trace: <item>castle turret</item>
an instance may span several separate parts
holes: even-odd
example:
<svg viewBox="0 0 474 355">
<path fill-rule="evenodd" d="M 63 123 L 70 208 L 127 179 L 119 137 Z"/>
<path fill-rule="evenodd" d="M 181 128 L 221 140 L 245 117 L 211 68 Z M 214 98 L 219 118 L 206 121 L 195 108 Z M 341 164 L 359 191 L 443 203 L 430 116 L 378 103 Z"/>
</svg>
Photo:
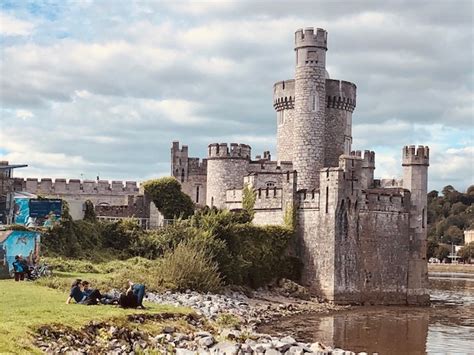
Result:
<svg viewBox="0 0 474 355">
<path fill-rule="evenodd" d="M 293 161 L 293 124 L 294 112 L 295 90 L 295 80 L 287 80 L 285 81 L 281 81 L 274 84 L 273 99 L 273 106 L 277 113 L 277 156 L 280 161 Z"/>
<path fill-rule="evenodd" d="M 251 147 L 245 144 L 230 143 L 230 147 L 225 143 L 208 145 L 207 174 L 207 183 L 206 204 L 211 207 L 226 208 L 226 191 L 230 189 L 242 189 L 244 177 L 248 172 L 248 168 L 251 155 Z"/>
<path fill-rule="evenodd" d="M 352 137 L 352 112 L 354 111 L 356 103 L 356 84 L 345 81 L 326 79 L 326 106 L 325 147 L 325 167 L 337 167 L 340 155 L 349 155 L 351 151 Z"/>
<path fill-rule="evenodd" d="M 365 149 L 362 163 L 361 174 L 361 180 L 360 184 L 362 189 L 367 189 L 373 187 L 374 180 L 375 160 L 375 152 L 367 150 Z"/>
<path fill-rule="evenodd" d="M 327 46 L 327 31 L 320 29 L 307 28 L 303 30 L 298 30 L 295 34 L 296 67 L 295 82 L 295 108 L 293 124 L 293 142 L 294 146 L 293 155 L 294 167 L 298 174 L 298 189 L 310 189 L 319 188 L 319 171 L 324 167 L 325 159 L 325 120 L 326 84 L 326 71 L 325 67 Z"/>
<path fill-rule="evenodd" d="M 409 258 L 408 299 L 408 303 L 415 304 L 429 303 L 427 267 L 426 255 L 427 231 L 427 174 L 429 163 L 429 150 L 428 146 L 418 146 L 418 149 L 413 145 L 404 147 L 402 153 L 403 165 L 403 187 L 411 191 L 410 228 L 413 234 L 410 238 Z"/>
<path fill-rule="evenodd" d="M 171 171 L 173 176 L 179 181 L 183 183 L 187 180 L 188 174 L 188 145 L 183 145 L 180 149 L 180 145 L 178 141 L 173 141 L 171 149 Z"/>
</svg>

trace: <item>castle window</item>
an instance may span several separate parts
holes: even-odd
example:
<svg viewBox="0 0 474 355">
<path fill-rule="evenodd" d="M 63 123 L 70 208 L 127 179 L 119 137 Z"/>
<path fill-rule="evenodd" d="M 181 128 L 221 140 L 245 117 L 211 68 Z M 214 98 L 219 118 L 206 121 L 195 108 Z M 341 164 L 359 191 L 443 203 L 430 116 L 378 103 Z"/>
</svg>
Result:
<svg viewBox="0 0 474 355">
<path fill-rule="evenodd" d="M 326 199 L 325 212 L 328 213 L 329 207 L 329 188 L 327 185 L 326 190 Z"/>
<path fill-rule="evenodd" d="M 284 110 L 281 110 L 277 112 L 278 120 L 278 124 L 281 125 L 285 123 L 285 121 Z"/>
<path fill-rule="evenodd" d="M 258 191 L 258 198 L 261 198 L 261 188 L 259 188 Z"/>
<path fill-rule="evenodd" d="M 275 182 L 269 181 L 270 182 L 266 182 L 266 186 L 269 187 L 274 187 L 275 186 Z"/>
<path fill-rule="evenodd" d="M 214 205 L 214 197 L 211 197 L 211 209 Z"/>
<path fill-rule="evenodd" d="M 425 228 L 425 208 L 423 208 L 422 211 L 422 228 Z"/>
<path fill-rule="evenodd" d="M 273 196 L 276 197 L 277 193 L 277 189 L 278 188 L 274 187 L 273 192 Z"/>
<path fill-rule="evenodd" d="M 270 196 L 269 195 L 269 189 L 267 186 L 266 191 L 266 197 Z"/>
<path fill-rule="evenodd" d="M 319 107 L 319 99 L 317 95 L 312 95 L 311 102 L 311 111 L 314 111 L 312 112 L 318 111 Z"/>
<path fill-rule="evenodd" d="M 181 172 L 181 182 L 184 182 L 185 180 L 185 174 L 184 167 Z"/>
<path fill-rule="evenodd" d="M 196 203 L 199 203 L 199 192 L 200 188 L 198 185 L 196 188 Z"/>
</svg>

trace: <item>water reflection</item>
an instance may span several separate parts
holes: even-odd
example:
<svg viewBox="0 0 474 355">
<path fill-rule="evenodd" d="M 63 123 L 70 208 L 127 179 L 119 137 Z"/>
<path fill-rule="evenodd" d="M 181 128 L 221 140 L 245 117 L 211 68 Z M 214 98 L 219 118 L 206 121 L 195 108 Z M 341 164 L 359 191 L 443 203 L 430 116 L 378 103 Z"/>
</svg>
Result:
<svg viewBox="0 0 474 355">
<path fill-rule="evenodd" d="M 462 353 L 474 353 L 474 279 L 457 277 L 452 278 L 438 277 L 430 279 L 432 306 L 423 308 L 413 307 L 358 307 L 346 312 L 321 316 L 310 314 L 282 319 L 276 324 L 270 324 L 261 328 L 260 331 L 270 333 L 291 333 L 299 339 L 309 341 L 320 341 L 333 347 L 337 347 L 352 351 L 385 354 Z"/>
</svg>

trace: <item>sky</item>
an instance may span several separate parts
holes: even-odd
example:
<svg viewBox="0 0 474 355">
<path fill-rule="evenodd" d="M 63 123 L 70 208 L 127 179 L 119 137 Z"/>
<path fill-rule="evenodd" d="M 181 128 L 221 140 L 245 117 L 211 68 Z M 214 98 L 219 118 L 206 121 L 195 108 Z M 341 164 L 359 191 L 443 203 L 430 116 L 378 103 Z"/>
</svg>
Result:
<svg viewBox="0 0 474 355">
<path fill-rule="evenodd" d="M 276 156 L 276 114 L 272 106 L 272 87 L 275 82 L 293 78 L 295 59 L 293 47 L 294 32 L 299 28 L 320 27 L 328 31 L 327 69 L 331 78 L 354 82 L 357 86 L 357 106 L 353 116 L 353 148 L 376 150 L 376 179 L 401 177 L 401 150 L 404 145 L 421 144 L 430 146 L 429 189 L 440 189 L 449 184 L 462 191 L 474 183 L 473 2 L 469 0 L 391 1 L 194 1 L 66 0 L 56 1 L 0 0 L 0 159 L 30 166 L 15 171 L 15 176 L 131 180 L 141 181 L 170 174 L 170 147 L 173 140 L 188 144 L 191 156 L 205 157 L 208 143 L 237 142 L 251 145 L 253 156 L 269 150 Z"/>
</svg>

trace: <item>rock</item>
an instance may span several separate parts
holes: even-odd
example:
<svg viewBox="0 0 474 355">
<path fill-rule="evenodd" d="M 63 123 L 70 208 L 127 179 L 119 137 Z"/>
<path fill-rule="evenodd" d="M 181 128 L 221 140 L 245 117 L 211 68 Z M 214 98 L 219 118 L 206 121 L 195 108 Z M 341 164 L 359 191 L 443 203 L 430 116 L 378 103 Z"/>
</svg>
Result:
<svg viewBox="0 0 474 355">
<path fill-rule="evenodd" d="M 164 333 L 174 333 L 175 331 L 175 327 L 169 326 L 165 326 L 162 331 Z"/>
<path fill-rule="evenodd" d="M 242 333 L 238 330 L 234 329 L 223 329 L 220 334 L 223 338 L 233 340 L 240 338 L 241 334 Z"/>
<path fill-rule="evenodd" d="M 280 355 L 283 354 L 279 351 L 275 349 L 269 349 L 265 351 L 265 355 Z"/>
<path fill-rule="evenodd" d="M 211 336 L 204 336 L 206 337 L 202 337 L 199 339 L 198 340 L 199 345 L 203 346 L 204 347 L 208 347 L 212 346 L 215 342 L 214 338 Z"/>
<path fill-rule="evenodd" d="M 292 355 L 303 355 L 305 352 L 303 348 L 299 346 L 291 346 L 289 349 L 287 354 Z"/>
<path fill-rule="evenodd" d="M 197 353 L 198 352 L 182 348 L 176 348 L 176 355 L 196 355 Z"/>
<path fill-rule="evenodd" d="M 296 344 L 296 340 L 294 338 L 290 336 L 287 336 L 280 339 L 280 341 L 284 343 L 291 344 L 291 345 Z"/>
<path fill-rule="evenodd" d="M 259 343 L 254 346 L 252 346 L 252 349 L 257 352 L 261 353 L 265 353 L 268 350 L 272 348 L 272 344 L 270 343 Z"/>
<path fill-rule="evenodd" d="M 213 353 L 221 355 L 237 355 L 239 351 L 241 345 L 229 342 L 222 342 L 217 344 L 211 349 L 211 353 Z"/>
<path fill-rule="evenodd" d="M 197 337 L 199 338 L 202 337 L 212 337 L 212 334 L 206 331 L 199 331 L 194 334 L 196 338 Z"/>
<path fill-rule="evenodd" d="M 284 353 L 288 350 L 289 350 L 292 345 L 291 344 L 280 341 L 276 341 L 274 344 L 275 349 L 277 349 L 279 351 Z"/>
</svg>

